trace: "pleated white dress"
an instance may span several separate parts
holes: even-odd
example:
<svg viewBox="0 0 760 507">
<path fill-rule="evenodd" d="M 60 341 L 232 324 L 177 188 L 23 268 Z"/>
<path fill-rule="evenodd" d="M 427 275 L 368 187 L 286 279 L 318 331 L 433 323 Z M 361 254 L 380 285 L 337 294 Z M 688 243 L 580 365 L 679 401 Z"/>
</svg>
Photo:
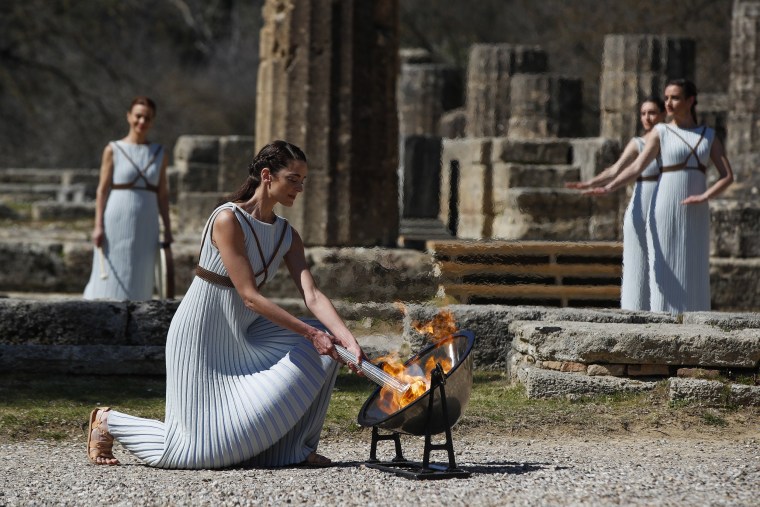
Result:
<svg viewBox="0 0 760 507">
<path fill-rule="evenodd" d="M 704 193 L 707 185 L 704 169 L 710 162 L 709 154 L 714 137 L 714 129 L 701 127 L 682 129 L 672 125 L 659 124 L 655 126 L 659 136 L 663 168 L 661 177 L 653 195 L 648 224 L 650 231 L 650 310 L 675 314 L 691 311 L 710 310 L 709 243 L 709 206 L 707 202 L 685 205 L 680 202 L 687 197 Z M 686 168 L 669 171 L 670 167 L 685 163 Z"/>
<path fill-rule="evenodd" d="M 660 172 L 660 157 L 658 156 L 642 173 L 634 185 L 632 195 L 624 216 L 623 229 L 623 266 L 621 296 L 621 308 L 629 310 L 650 310 L 649 283 L 648 241 L 647 237 L 648 233 L 647 221 L 652 197 L 657 184 L 657 178 Z M 640 153 L 644 145 L 644 139 L 636 136 L 634 140 Z"/>
<path fill-rule="evenodd" d="M 109 414 L 108 429 L 124 447 L 150 466 L 174 469 L 214 469 L 239 464 L 280 466 L 302 462 L 317 446 L 339 364 L 326 356 L 319 355 L 311 343 L 303 337 L 276 325 L 246 308 L 236 290 L 195 277 L 170 324 L 166 348 L 167 387 L 165 422 L 140 418 L 114 411 Z M 265 281 L 264 264 L 251 229 L 255 229 L 264 258 L 271 261 L 267 271 L 272 277 L 291 243 L 292 230 L 284 219 L 278 217 L 274 224 L 260 222 L 231 202 L 218 207 L 205 226 L 208 231 L 220 210 L 234 210 L 245 234 L 245 245 L 259 285 Z M 222 276 L 228 276 L 217 249 L 211 243 L 210 232 L 204 233 L 199 266 Z M 285 235 L 278 248 L 278 241 L 284 230 Z"/>
<path fill-rule="evenodd" d="M 116 186 L 131 186 L 131 188 L 112 188 L 109 194 L 104 213 L 103 271 L 107 276 L 103 279 L 98 250 L 94 248 L 91 275 L 84 291 L 84 299 L 102 299 L 139 301 L 152 299 L 156 259 L 159 251 L 159 215 L 157 193 L 164 152 L 159 144 L 138 144 L 115 141 L 111 143 L 113 152 L 113 173 L 112 184 Z"/>
</svg>

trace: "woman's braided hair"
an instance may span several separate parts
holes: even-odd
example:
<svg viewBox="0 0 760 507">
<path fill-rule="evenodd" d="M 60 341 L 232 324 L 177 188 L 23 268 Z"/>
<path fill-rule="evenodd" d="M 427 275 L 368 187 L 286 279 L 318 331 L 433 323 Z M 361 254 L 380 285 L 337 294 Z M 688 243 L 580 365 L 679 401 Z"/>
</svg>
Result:
<svg viewBox="0 0 760 507">
<path fill-rule="evenodd" d="M 252 197 L 261 182 L 261 172 L 264 168 L 268 168 L 272 174 L 276 174 L 281 170 L 287 167 L 294 161 L 301 161 L 306 162 L 306 156 L 300 148 L 292 144 L 282 140 L 276 140 L 264 146 L 256 155 L 248 166 L 248 177 L 238 190 L 226 197 L 226 201 L 238 202 L 241 201 L 246 201 Z"/>
</svg>

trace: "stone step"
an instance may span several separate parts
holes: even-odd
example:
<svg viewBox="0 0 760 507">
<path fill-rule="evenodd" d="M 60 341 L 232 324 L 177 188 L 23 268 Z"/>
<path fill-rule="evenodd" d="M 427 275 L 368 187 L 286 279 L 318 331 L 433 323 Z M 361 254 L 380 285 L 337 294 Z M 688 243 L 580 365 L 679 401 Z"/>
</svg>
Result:
<svg viewBox="0 0 760 507">
<path fill-rule="evenodd" d="M 83 183 L 65 184 L 47 183 L 4 183 L 0 185 L 0 196 L 2 196 L 7 200 L 18 202 L 23 202 L 47 200 L 54 199 L 59 202 L 81 202 L 87 199 L 92 200 L 95 196 L 95 187 L 87 185 Z"/>
<path fill-rule="evenodd" d="M 626 364 L 649 365 L 690 366 L 708 368 L 738 368 L 757 369 L 760 362 L 760 330 L 750 328 L 728 331 L 715 327 L 691 324 L 664 324 L 650 325 L 628 324 L 606 324 L 558 321 L 514 321 L 509 326 L 509 331 L 514 337 L 511 349 L 536 361 L 566 361 L 587 364 Z"/>
<path fill-rule="evenodd" d="M 99 169 L 90 169 L 86 168 L 76 169 L 59 169 L 55 168 L 51 169 L 41 168 L 0 168 L 0 189 L 2 184 L 13 183 L 42 184 L 69 184 L 82 183 L 93 186 L 97 186 L 99 175 Z"/>
</svg>

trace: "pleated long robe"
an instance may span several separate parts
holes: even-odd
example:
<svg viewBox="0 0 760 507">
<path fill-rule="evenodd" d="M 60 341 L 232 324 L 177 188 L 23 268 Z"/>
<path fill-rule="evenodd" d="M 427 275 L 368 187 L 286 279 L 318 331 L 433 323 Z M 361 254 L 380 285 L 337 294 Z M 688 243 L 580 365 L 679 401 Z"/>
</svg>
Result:
<svg viewBox="0 0 760 507">
<path fill-rule="evenodd" d="M 171 323 L 166 348 L 167 385 L 165 422 L 140 418 L 113 411 L 108 418 L 109 430 L 124 447 L 150 466 L 177 469 L 215 469 L 242 463 L 271 466 L 280 466 L 302 462 L 316 448 L 339 365 L 329 357 L 319 355 L 311 343 L 301 336 L 276 325 L 246 308 L 235 289 L 217 285 L 196 277 L 182 301 Z M 264 261 L 273 258 L 267 272 L 273 275 L 290 246 L 292 231 L 285 220 L 278 217 L 274 224 L 260 222 L 232 203 L 226 203 L 213 213 L 206 226 L 199 264 L 206 269 L 223 276 L 228 276 L 217 249 L 211 243 L 210 227 L 221 210 L 234 210 L 244 232 L 246 249 L 255 273 L 261 272 Z M 256 230 L 265 259 L 261 258 L 249 225 Z M 283 229 L 286 237 L 274 252 Z M 256 280 L 260 284 L 265 280 L 262 272 Z"/>
<path fill-rule="evenodd" d="M 700 163 L 707 167 L 710 162 L 710 150 L 715 134 L 713 129 L 707 128 L 700 142 L 703 126 L 685 130 L 672 125 L 659 124 L 654 127 L 659 134 L 662 163 L 664 168 L 686 162 L 690 168 L 663 172 L 652 199 L 648 224 L 651 232 L 649 248 L 650 262 L 650 306 L 652 311 L 676 314 L 691 311 L 710 311 L 709 244 L 709 206 L 707 202 L 686 205 L 680 203 L 687 197 L 704 193 L 707 185 L 705 173 L 695 168 Z M 689 146 L 696 148 L 697 158 L 693 155 Z"/>
</svg>

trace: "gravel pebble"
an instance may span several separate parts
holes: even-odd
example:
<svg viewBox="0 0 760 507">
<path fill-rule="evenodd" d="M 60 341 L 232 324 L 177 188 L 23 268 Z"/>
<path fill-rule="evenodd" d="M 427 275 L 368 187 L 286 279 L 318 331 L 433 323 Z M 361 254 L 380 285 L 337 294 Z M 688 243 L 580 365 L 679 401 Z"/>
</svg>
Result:
<svg viewBox="0 0 760 507">
<path fill-rule="evenodd" d="M 361 465 L 369 455 L 369 438 L 341 440 L 334 437 L 323 441 L 319 451 L 335 460 L 337 466 L 325 469 L 306 468 L 205 470 L 195 471 L 151 469 L 118 447 L 114 450 L 124 465 L 117 467 L 96 467 L 87 463 L 83 443 L 35 441 L 0 445 L 0 506 L 33 505 L 212 505 L 216 506 L 249 505 L 371 506 L 422 505 L 483 505 L 502 506 L 569 505 L 586 506 L 757 505 L 760 492 L 760 435 L 729 440 L 711 438 L 603 437 L 588 439 L 569 437 L 515 438 L 492 434 L 455 434 L 456 464 L 472 473 L 471 478 L 434 481 L 410 480 Z M 422 460 L 423 438 L 401 435 L 405 458 Z M 392 443 L 381 441 L 378 454 L 380 459 L 392 459 Z M 435 452 L 432 459 L 445 459 L 445 452 Z"/>
</svg>

